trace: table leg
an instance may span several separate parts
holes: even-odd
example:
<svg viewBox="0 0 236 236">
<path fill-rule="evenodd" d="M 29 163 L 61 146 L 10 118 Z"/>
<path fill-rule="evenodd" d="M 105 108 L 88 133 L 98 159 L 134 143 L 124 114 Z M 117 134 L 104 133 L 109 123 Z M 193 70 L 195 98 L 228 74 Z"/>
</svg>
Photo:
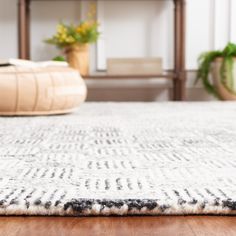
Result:
<svg viewBox="0 0 236 236">
<path fill-rule="evenodd" d="M 185 16 L 186 9 L 185 11 L 185 4 L 186 6 L 185 0 L 174 0 L 175 8 L 174 18 L 175 22 L 174 24 L 175 36 L 175 48 L 174 69 L 177 76 L 174 80 L 174 90 L 173 98 L 176 102 L 177 101 L 185 100 L 185 83 L 186 79 L 185 64 Z"/>
<path fill-rule="evenodd" d="M 29 25 L 30 19 L 29 21 L 30 15 L 30 0 L 18 0 L 18 42 L 19 58 L 24 59 L 29 59 L 30 57 L 30 49 L 29 51 L 30 46 L 30 42 L 29 37 L 30 39 L 29 30 Z"/>
</svg>

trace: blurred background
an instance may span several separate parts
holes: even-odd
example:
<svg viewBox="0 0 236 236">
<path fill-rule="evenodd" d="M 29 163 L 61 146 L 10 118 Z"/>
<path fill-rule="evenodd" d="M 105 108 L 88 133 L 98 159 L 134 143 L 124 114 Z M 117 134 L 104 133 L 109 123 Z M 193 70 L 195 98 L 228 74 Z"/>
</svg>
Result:
<svg viewBox="0 0 236 236">
<path fill-rule="evenodd" d="M 31 59 L 35 61 L 40 61 L 49 60 L 58 55 L 58 49 L 49 45 L 44 43 L 43 40 L 49 37 L 55 32 L 55 28 L 58 22 L 62 21 L 67 23 L 76 22 L 85 16 L 91 3 L 96 4 L 97 18 L 100 24 L 100 29 L 101 35 L 97 43 L 93 44 L 90 48 L 90 73 L 94 73 L 98 71 L 105 71 L 107 68 L 107 58 L 121 58 L 158 57 L 162 58 L 163 64 L 163 69 L 168 70 L 173 69 L 173 44 L 174 40 L 173 25 L 173 15 L 174 5 L 172 1 L 141 0 L 127 0 L 117 1 L 111 0 L 89 1 L 39 1 L 31 1 L 31 29 L 30 33 L 31 43 Z M 236 22 L 236 0 L 186 0 L 186 66 L 187 72 L 186 99 L 190 101 L 209 100 L 215 99 L 205 91 L 201 84 L 194 85 L 194 81 L 196 76 L 197 58 L 201 52 L 208 50 L 222 49 L 229 41 L 236 42 L 236 28 L 233 23 Z M 85 79 L 89 90 L 88 101 L 143 101 L 168 100 L 170 97 L 172 84 L 169 80 L 163 79 L 110 79 Z M 17 37 L 17 0 L 0 0 L 0 58 L 18 58 Z"/>
</svg>

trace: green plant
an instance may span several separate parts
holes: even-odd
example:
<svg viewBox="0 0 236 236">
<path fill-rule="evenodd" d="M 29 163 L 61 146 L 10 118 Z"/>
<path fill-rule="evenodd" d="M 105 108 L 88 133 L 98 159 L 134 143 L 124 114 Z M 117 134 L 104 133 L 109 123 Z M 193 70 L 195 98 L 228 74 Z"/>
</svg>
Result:
<svg viewBox="0 0 236 236">
<path fill-rule="evenodd" d="M 71 46 L 78 44 L 85 44 L 92 43 L 96 42 L 100 34 L 98 30 L 99 23 L 95 20 L 96 10 L 95 6 L 91 5 L 89 11 L 87 15 L 87 19 L 81 21 L 77 24 L 68 24 L 60 23 L 57 25 L 57 29 L 55 34 L 50 38 L 46 39 L 45 42 L 51 44 L 56 45 L 57 47 L 62 49 Z"/>
<path fill-rule="evenodd" d="M 205 52 L 201 54 L 198 60 L 199 65 L 197 75 L 196 82 L 200 80 L 201 80 L 206 90 L 211 94 L 220 99 L 221 98 L 214 86 L 209 76 L 212 64 L 216 58 L 220 57 L 223 59 L 220 71 L 221 82 L 224 87 L 230 92 L 235 94 L 234 87 L 233 69 L 234 63 L 234 57 L 236 57 L 236 44 L 230 43 L 228 43 L 224 50 L 220 51 L 221 50 Z"/>
<path fill-rule="evenodd" d="M 65 57 L 61 56 L 57 56 L 55 57 L 51 60 L 56 61 L 65 62 L 66 61 Z"/>
<path fill-rule="evenodd" d="M 60 48 L 63 48 L 74 45 L 78 43 L 83 44 L 92 43 L 97 41 L 99 35 L 98 28 L 98 24 L 95 22 L 82 22 L 78 25 L 76 25 L 70 24 L 72 25 L 67 25 L 63 23 L 58 24 L 56 34 L 52 36 L 53 37 L 48 39 L 44 42 L 55 45 Z"/>
</svg>

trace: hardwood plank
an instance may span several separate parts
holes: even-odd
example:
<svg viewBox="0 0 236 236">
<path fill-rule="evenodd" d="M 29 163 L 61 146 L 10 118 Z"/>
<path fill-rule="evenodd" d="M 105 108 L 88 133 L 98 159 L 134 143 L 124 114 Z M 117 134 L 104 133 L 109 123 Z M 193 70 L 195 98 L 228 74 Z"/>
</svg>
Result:
<svg viewBox="0 0 236 236">
<path fill-rule="evenodd" d="M 191 236 L 195 235 L 192 232 L 191 228 L 186 224 L 185 217 L 168 217 L 162 216 L 164 217 L 138 217 L 118 218 L 114 220 L 113 221 L 113 227 L 118 233 L 114 235 L 125 236 L 131 235 L 134 236 L 141 236 L 146 235 L 159 236 Z"/>
<path fill-rule="evenodd" d="M 77 217 L 79 218 L 71 217 L 0 217 L 0 236 L 25 236 L 29 235 L 38 236 L 111 236 L 145 236 L 149 235 L 156 236 L 195 236 L 187 223 L 185 217 Z"/>
<path fill-rule="evenodd" d="M 209 236 L 213 235 L 216 236 L 232 236 L 236 235 L 236 217 L 218 216 L 162 216 L 158 217 L 77 217 L 0 217 L 0 236 L 25 236 L 29 235 L 38 236 L 117 236 L 145 236 L 149 235 L 154 236 Z"/>
<path fill-rule="evenodd" d="M 215 216 L 194 216 L 190 217 L 187 217 L 186 220 L 189 225 L 195 234 L 197 236 L 235 236 L 236 234 L 236 217 L 222 216 L 223 217 Z"/>
</svg>

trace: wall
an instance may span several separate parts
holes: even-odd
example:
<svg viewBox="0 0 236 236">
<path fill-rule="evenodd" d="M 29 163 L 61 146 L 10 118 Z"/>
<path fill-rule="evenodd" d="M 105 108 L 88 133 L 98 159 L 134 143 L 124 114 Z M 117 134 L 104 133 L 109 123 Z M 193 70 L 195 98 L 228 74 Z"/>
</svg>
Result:
<svg viewBox="0 0 236 236">
<path fill-rule="evenodd" d="M 17 35 L 16 26 L 16 4 L 14 0 L 7 1 L 5 0 L 0 0 L 0 58 L 16 57 L 17 53 L 17 44 L 16 39 Z"/>
<path fill-rule="evenodd" d="M 172 44 L 173 40 L 172 21 L 173 23 L 173 5 L 171 1 L 160 1 L 150 0 L 142 1 L 138 0 L 118 1 L 103 0 L 99 2 L 98 9 L 98 17 L 101 22 L 102 37 L 98 44 L 97 51 L 95 45 L 91 49 L 92 58 L 91 61 L 91 70 L 104 69 L 106 57 L 152 56 L 160 56 L 164 58 L 164 67 L 170 70 L 173 66 L 172 55 L 173 48 Z M 186 53 L 188 70 L 195 70 L 197 66 L 196 61 L 200 52 L 211 49 L 221 48 L 229 41 L 236 41 L 236 29 L 233 25 L 236 19 L 236 15 L 232 13 L 236 11 L 236 0 L 187 0 L 187 51 Z M 86 13 L 88 1 L 80 3 L 77 1 L 33 1 L 31 6 L 32 10 L 31 38 L 32 40 L 32 60 L 47 60 L 58 54 L 57 50 L 51 46 L 45 44 L 41 41 L 49 36 L 54 32 L 56 23 L 60 20 L 68 22 L 74 22 Z M 94 100 L 151 100 L 155 99 L 166 100 L 170 94 L 171 83 L 164 80 L 162 81 L 150 80 L 148 81 L 86 81 L 89 87 L 90 93 L 89 99 Z M 17 57 L 16 4 L 16 0 L 0 0 L 0 58 Z M 188 89 L 188 100 L 202 100 L 211 99 L 200 86 L 193 87 L 193 82 L 195 75 L 193 72 L 189 72 L 187 85 Z"/>
</svg>

